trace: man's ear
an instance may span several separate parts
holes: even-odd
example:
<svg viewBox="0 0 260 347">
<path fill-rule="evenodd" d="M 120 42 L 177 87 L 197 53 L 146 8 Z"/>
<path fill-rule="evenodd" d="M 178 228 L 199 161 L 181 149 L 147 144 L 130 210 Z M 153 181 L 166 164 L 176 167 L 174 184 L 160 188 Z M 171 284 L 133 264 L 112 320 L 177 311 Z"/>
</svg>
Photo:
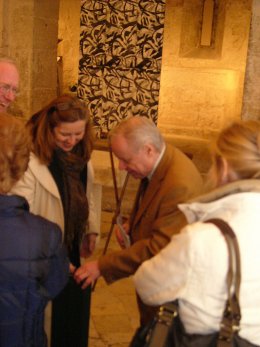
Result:
<svg viewBox="0 0 260 347">
<path fill-rule="evenodd" d="M 232 168 L 228 162 L 225 158 L 221 157 L 221 162 L 219 176 L 219 184 L 221 185 L 234 181 L 238 179 L 238 175 L 236 173 Z"/>
<path fill-rule="evenodd" d="M 144 149 L 146 154 L 149 156 L 153 156 L 155 152 L 155 149 L 153 145 L 148 143 L 144 145 Z"/>
</svg>

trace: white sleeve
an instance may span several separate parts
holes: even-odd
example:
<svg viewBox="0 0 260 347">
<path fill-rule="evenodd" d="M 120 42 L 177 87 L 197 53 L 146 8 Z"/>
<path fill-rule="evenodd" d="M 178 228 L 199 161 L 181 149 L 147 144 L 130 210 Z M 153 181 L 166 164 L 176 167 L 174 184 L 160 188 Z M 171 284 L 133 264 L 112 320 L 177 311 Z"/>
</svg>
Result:
<svg viewBox="0 0 260 347">
<path fill-rule="evenodd" d="M 155 256 L 149 260 L 145 261 L 138 269 L 133 278 L 136 289 L 142 300 L 147 304 L 156 306 L 166 302 L 174 300 L 181 297 L 181 296 L 185 291 L 187 281 L 188 283 L 189 274 L 191 270 L 189 245 L 190 243 L 189 234 L 182 232 L 181 234 L 175 235 L 167 246 Z"/>
</svg>

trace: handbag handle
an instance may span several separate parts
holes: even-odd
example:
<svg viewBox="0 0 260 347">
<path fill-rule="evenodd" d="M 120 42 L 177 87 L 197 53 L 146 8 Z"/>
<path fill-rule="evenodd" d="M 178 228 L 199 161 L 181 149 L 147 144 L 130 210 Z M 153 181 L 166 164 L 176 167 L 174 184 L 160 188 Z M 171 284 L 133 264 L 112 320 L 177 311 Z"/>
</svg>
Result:
<svg viewBox="0 0 260 347">
<path fill-rule="evenodd" d="M 235 234 L 231 227 L 222 219 L 215 218 L 204 221 L 207 223 L 211 223 L 217 226 L 222 233 L 226 241 L 229 255 L 229 266 L 227 275 L 228 297 L 226 301 L 225 310 L 224 310 L 220 328 L 217 347 L 226 347 L 231 346 L 232 340 L 233 335 L 237 333 L 239 330 L 240 321 L 241 317 L 239 301 L 239 294 L 241 278 L 241 272 L 240 255 L 238 242 Z M 234 285 L 234 291 L 232 294 L 231 289 L 232 285 Z"/>
</svg>

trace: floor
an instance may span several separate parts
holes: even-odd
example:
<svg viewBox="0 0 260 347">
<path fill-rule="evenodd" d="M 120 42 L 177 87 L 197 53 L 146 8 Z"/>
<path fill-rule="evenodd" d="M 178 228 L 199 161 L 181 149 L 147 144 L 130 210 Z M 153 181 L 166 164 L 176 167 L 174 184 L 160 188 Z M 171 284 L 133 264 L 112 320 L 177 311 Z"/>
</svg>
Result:
<svg viewBox="0 0 260 347">
<path fill-rule="evenodd" d="M 91 313 L 89 339 L 89 347 L 128 347 L 130 341 L 139 322 L 139 317 L 135 297 L 135 292 L 131 278 L 121 280 L 108 286 L 101 277 L 98 281 L 92 294 L 91 303 Z M 96 258 L 102 253 L 111 225 L 112 214 L 107 212 L 103 212 L 102 217 L 101 238 L 95 254 L 92 258 Z M 119 249 L 119 248 L 113 234 L 112 234 L 107 252 Z"/>
</svg>

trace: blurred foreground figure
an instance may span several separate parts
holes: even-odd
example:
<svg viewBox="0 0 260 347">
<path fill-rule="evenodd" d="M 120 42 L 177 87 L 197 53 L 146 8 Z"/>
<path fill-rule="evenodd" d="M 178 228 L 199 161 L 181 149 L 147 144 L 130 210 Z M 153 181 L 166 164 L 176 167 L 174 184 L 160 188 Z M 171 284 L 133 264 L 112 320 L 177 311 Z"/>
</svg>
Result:
<svg viewBox="0 0 260 347">
<path fill-rule="evenodd" d="M 10 190 L 23 174 L 28 165 L 30 148 L 29 137 L 22 124 L 12 116 L 0 113 L 0 220 L 0 324 L 0 347 L 44 347 L 48 345 L 44 329 L 44 310 L 49 300 L 54 298 L 63 288 L 67 283 L 69 271 L 69 262 L 62 244 L 62 236 L 60 228 L 56 225 L 44 219 L 29 212 L 29 205 L 23 197 L 9 194 Z"/>
</svg>

